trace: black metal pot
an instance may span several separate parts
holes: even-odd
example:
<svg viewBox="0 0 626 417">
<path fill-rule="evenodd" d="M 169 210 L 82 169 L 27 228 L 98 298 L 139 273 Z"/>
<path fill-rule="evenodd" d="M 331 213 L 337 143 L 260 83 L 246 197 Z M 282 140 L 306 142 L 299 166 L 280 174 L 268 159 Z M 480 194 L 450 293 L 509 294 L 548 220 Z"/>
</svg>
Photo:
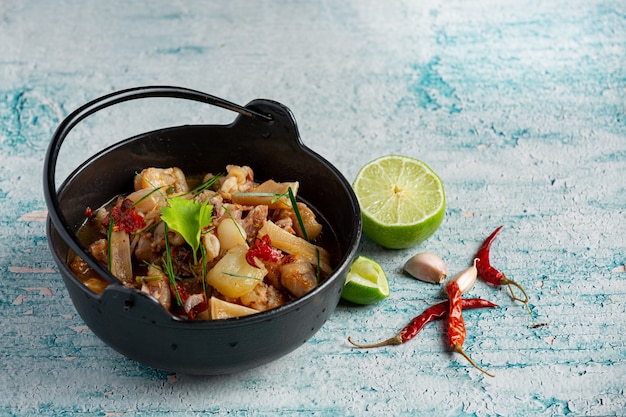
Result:
<svg viewBox="0 0 626 417">
<path fill-rule="evenodd" d="M 258 99 L 243 107 L 197 91 L 175 87 L 140 87 L 111 94 L 95 100 L 76 110 L 62 122 L 52 138 L 46 157 L 44 171 L 44 193 L 49 212 L 47 231 L 50 248 L 76 310 L 92 331 L 107 344 L 124 355 L 148 366 L 181 373 L 212 375 L 236 372 L 262 365 L 285 355 L 304 343 L 317 332 L 336 308 L 348 268 L 356 253 L 361 234 L 361 217 L 357 200 L 348 182 L 336 168 L 301 142 L 295 121 L 289 109 L 274 101 Z M 259 179 L 297 180 L 301 183 L 299 196 L 319 210 L 338 240 L 339 258 L 335 272 L 309 294 L 287 305 L 247 317 L 209 321 L 185 321 L 172 316 L 152 297 L 124 286 L 90 255 L 76 235 L 83 221 L 85 207 L 99 207 L 112 197 L 132 190 L 133 174 L 148 166 L 178 166 L 186 173 L 222 172 L 227 164 L 250 165 Z M 57 188 L 55 178 L 58 155 L 66 135 L 83 119 L 104 108 L 126 101 L 151 97 L 170 97 L 208 103 L 240 113 L 229 125 L 185 125 L 148 132 L 122 141 L 89 158 Z M 101 295 L 94 294 L 77 279 L 66 265 L 70 249 L 78 254 L 111 283 Z"/>
</svg>

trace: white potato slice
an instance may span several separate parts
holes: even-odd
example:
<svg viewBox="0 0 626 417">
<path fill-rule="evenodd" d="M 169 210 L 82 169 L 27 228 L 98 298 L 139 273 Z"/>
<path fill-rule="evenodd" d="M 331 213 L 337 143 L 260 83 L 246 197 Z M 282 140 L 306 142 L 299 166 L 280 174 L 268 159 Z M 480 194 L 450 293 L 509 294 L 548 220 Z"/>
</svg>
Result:
<svg viewBox="0 0 626 417">
<path fill-rule="evenodd" d="M 254 309 L 237 304 L 224 301 L 215 297 L 211 297 L 210 302 L 211 319 L 221 319 L 244 316 L 258 313 L 259 311 Z"/>
<path fill-rule="evenodd" d="M 207 283 L 213 287 L 220 293 L 231 298 L 237 298 L 249 292 L 257 286 L 263 279 L 267 273 L 267 270 L 261 261 L 256 263 L 261 267 L 258 268 L 251 265 L 246 261 L 247 245 L 239 245 L 228 250 L 225 254 L 207 274 Z"/>
</svg>

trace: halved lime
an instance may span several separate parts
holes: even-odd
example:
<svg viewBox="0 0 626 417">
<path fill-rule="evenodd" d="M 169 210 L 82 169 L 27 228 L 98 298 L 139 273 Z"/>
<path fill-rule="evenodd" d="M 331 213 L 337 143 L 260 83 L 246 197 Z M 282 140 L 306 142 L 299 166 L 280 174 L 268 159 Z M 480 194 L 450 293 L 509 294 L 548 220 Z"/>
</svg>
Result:
<svg viewBox="0 0 626 417">
<path fill-rule="evenodd" d="M 425 163 L 414 158 L 400 155 L 387 155 L 369 162 L 360 169 L 353 184 L 353 188 L 361 206 L 363 222 L 363 232 L 375 242 L 386 248 L 398 249 L 413 247 L 423 242 L 434 233 L 443 221 L 446 201 L 443 184 L 439 176 Z"/>
<path fill-rule="evenodd" d="M 346 277 L 344 287 L 341 296 L 344 299 L 353 303 L 365 305 L 374 303 L 383 299 L 389 296 L 389 287 L 386 275 L 379 263 L 365 256 L 359 256 L 354 260 Z"/>
</svg>

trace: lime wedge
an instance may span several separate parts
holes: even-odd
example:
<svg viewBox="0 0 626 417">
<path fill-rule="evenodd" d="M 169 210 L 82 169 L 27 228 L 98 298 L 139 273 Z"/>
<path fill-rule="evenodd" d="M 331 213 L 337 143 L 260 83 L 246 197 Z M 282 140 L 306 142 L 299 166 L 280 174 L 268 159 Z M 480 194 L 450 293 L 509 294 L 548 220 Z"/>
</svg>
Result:
<svg viewBox="0 0 626 417">
<path fill-rule="evenodd" d="M 439 176 L 424 162 L 410 157 L 398 155 L 387 155 L 369 162 L 360 169 L 353 184 L 353 188 L 361 206 L 363 222 L 363 232 L 373 241 L 386 248 L 397 249 L 413 247 L 423 242 L 435 232 L 443 221 L 446 201 L 443 184 Z"/>
<path fill-rule="evenodd" d="M 389 287 L 387 277 L 381 266 L 376 261 L 364 256 L 359 256 L 353 262 L 347 275 L 341 297 L 344 299 L 353 303 L 365 305 L 374 303 L 383 299 L 389 296 Z"/>
</svg>

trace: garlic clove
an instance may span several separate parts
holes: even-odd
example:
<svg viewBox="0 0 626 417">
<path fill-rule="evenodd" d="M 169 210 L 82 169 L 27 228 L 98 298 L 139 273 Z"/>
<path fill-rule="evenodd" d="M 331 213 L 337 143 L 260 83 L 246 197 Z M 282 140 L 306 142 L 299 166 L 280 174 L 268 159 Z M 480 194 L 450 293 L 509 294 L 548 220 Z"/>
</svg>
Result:
<svg viewBox="0 0 626 417">
<path fill-rule="evenodd" d="M 458 273 L 453 277 L 449 281 L 446 285 L 446 288 L 452 282 L 456 281 L 462 294 L 466 293 L 469 289 L 473 286 L 477 279 L 477 273 L 476 262 L 480 259 L 475 258 L 472 265 L 464 270 Z"/>
<path fill-rule="evenodd" d="M 435 254 L 426 252 L 417 254 L 407 260 L 404 266 L 404 271 L 414 277 L 422 281 L 435 284 L 440 284 L 447 278 L 447 268 L 445 263 L 442 258 Z"/>
</svg>

